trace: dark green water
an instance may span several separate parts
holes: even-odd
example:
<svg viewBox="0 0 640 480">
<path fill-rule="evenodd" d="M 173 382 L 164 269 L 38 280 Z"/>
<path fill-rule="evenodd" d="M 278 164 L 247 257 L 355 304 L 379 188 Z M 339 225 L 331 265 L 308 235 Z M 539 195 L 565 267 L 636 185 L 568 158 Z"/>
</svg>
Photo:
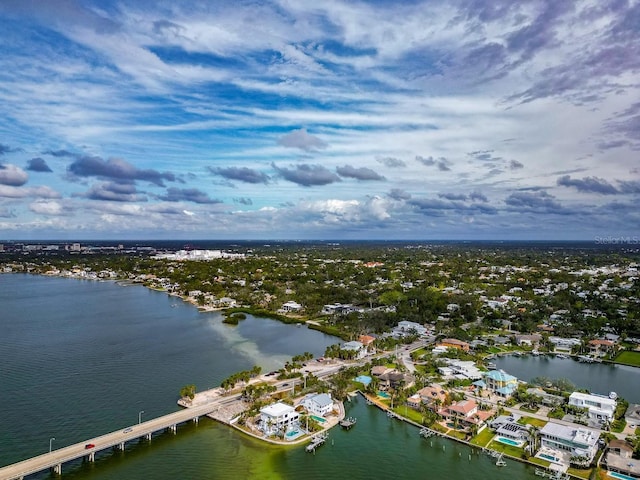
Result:
<svg viewBox="0 0 640 480">
<path fill-rule="evenodd" d="M 218 314 L 204 314 L 166 295 L 139 287 L 125 287 L 114 284 L 20 275 L 0 275 L 0 405 L 0 466 L 48 451 L 50 437 L 54 437 L 54 449 L 136 423 L 141 409 L 146 419 L 176 410 L 177 391 L 185 383 L 195 383 L 200 389 L 214 386 L 231 373 L 258 364 L 267 369 L 276 368 L 293 355 L 307 350 L 319 356 L 335 339 L 321 333 L 268 320 L 250 317 L 235 328 L 222 324 Z M 103 452 L 94 464 L 78 462 L 63 465 L 63 479 L 271 479 L 320 478 L 351 479 L 388 478 L 534 479 L 533 469 L 511 460 L 506 468 L 497 468 L 488 457 L 472 453 L 466 446 L 440 439 L 426 440 L 419 438 L 418 429 L 388 417 L 359 399 L 347 405 L 348 414 L 358 417 L 358 423 L 351 431 L 332 430 L 329 441 L 315 455 L 306 453 L 302 447 L 283 448 L 266 445 L 205 418 L 199 425 L 180 425 L 177 435 L 155 435 L 151 442 L 129 443 L 125 452 Z M 48 472 L 35 478 L 49 478 Z"/>
</svg>

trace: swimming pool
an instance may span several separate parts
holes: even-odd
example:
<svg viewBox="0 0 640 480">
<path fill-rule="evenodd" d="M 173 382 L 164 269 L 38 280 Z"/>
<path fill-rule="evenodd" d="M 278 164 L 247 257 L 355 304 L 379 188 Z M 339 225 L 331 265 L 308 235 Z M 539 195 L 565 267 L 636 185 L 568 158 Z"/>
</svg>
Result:
<svg viewBox="0 0 640 480">
<path fill-rule="evenodd" d="M 385 392 L 380 391 L 376 394 L 379 396 L 385 399 L 387 399 L 391 398 L 391 396 Z"/>
<path fill-rule="evenodd" d="M 608 475 L 621 480 L 636 480 L 635 478 L 630 476 L 615 472 L 609 471 L 608 470 Z"/>
<path fill-rule="evenodd" d="M 508 445 L 517 447 L 521 447 L 524 443 L 523 441 L 516 441 L 505 437 L 497 436 L 495 440 L 501 443 Z"/>
<path fill-rule="evenodd" d="M 539 453 L 537 456 L 540 458 L 553 462 L 557 463 L 560 460 L 556 457 L 545 453 Z"/>
<path fill-rule="evenodd" d="M 285 438 L 287 441 L 291 441 L 305 434 L 303 432 L 299 430 L 292 430 L 290 431 L 285 433 Z"/>
<path fill-rule="evenodd" d="M 321 417 L 313 415 L 309 416 L 316 421 L 320 423 L 325 423 L 327 420 Z"/>
</svg>

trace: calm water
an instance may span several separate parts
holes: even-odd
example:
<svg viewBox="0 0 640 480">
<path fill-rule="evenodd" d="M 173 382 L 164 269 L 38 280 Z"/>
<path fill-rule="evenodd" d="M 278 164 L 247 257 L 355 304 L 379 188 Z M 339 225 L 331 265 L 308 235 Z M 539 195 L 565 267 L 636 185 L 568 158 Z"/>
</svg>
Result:
<svg viewBox="0 0 640 480">
<path fill-rule="evenodd" d="M 258 364 L 267 369 L 278 367 L 294 354 L 309 351 L 319 356 L 336 339 L 317 332 L 264 319 L 248 318 L 235 328 L 222 324 L 218 314 L 203 314 L 177 300 L 141 287 L 125 287 L 114 284 L 18 275 L 0 275 L 0 387 L 0 466 L 47 451 L 52 436 L 54 449 L 138 422 L 138 413 L 144 409 L 143 420 L 176 410 L 179 387 L 194 382 L 200 389 L 214 386 L 231 373 Z M 374 477 L 406 478 L 523 479 L 535 478 L 532 468 L 510 460 L 508 468 L 498 469 L 488 457 L 473 454 L 470 448 L 442 439 L 422 440 L 416 428 L 388 418 L 381 412 L 358 399 L 347 406 L 349 414 L 358 417 L 358 424 L 351 431 L 332 430 L 329 442 L 312 455 L 300 447 L 281 448 L 266 445 L 209 420 L 181 426 L 177 435 L 165 434 L 154 437 L 152 441 L 128 444 L 126 452 L 100 453 L 95 464 L 77 462 L 63 465 L 63 479 L 285 479 L 304 478 L 367 479 Z M 50 478 L 48 472 L 37 478 Z"/>
<path fill-rule="evenodd" d="M 622 365 L 600 364 L 596 363 L 592 364 L 581 363 L 572 359 L 559 359 L 547 356 L 524 356 L 520 357 L 512 356 L 506 356 L 493 360 L 497 367 L 525 381 L 530 381 L 533 377 L 541 376 L 553 379 L 568 379 L 580 389 L 585 388 L 593 393 L 607 395 L 611 392 L 615 392 L 621 397 L 632 403 L 640 403 L 640 369 Z"/>
</svg>

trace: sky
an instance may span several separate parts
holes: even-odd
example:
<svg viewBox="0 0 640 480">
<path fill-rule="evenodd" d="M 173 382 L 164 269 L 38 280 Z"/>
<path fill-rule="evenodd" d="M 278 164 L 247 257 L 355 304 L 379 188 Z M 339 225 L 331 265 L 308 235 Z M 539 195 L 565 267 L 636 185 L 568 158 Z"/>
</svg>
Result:
<svg viewBox="0 0 640 480">
<path fill-rule="evenodd" d="M 224 1 L 0 0 L 0 239 L 188 239 L 591 240 L 623 238 L 640 244 L 640 0 L 552 0 L 344 1 L 324 0 Z"/>
</svg>

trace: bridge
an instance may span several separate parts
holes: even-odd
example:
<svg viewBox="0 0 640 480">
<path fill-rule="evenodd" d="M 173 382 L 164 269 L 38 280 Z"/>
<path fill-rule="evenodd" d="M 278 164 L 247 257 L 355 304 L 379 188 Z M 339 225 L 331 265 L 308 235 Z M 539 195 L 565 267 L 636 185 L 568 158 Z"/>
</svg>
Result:
<svg viewBox="0 0 640 480">
<path fill-rule="evenodd" d="M 124 450 L 126 442 L 137 439 L 144 438 L 151 440 L 152 434 L 160 431 L 169 430 L 175 433 L 179 424 L 190 421 L 196 422 L 202 416 L 214 413 L 226 405 L 238 401 L 240 394 L 227 397 L 222 397 L 208 403 L 191 407 L 113 432 L 65 447 L 0 468 L 0 480 L 22 480 L 25 476 L 37 473 L 50 468 L 57 474 L 62 474 L 62 464 L 85 457 L 89 461 L 94 461 L 96 452 L 112 448 Z"/>
</svg>

